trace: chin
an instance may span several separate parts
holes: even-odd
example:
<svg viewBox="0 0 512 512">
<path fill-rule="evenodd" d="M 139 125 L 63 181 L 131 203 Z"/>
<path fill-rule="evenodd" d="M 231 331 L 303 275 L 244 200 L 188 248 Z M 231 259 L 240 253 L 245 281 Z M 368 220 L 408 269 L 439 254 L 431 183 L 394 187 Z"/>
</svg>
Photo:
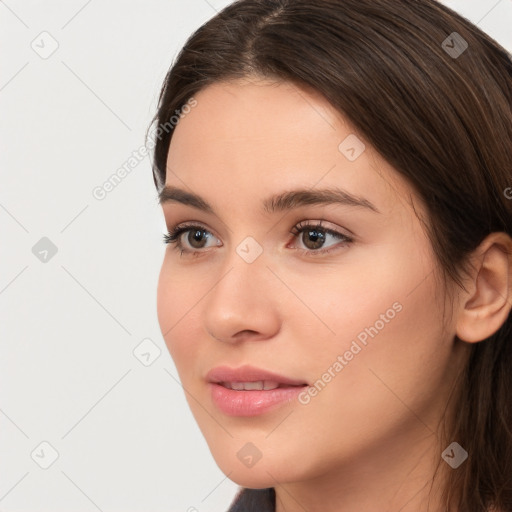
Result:
<svg viewBox="0 0 512 512">
<path fill-rule="evenodd" d="M 263 456 L 251 466 L 246 466 L 235 453 L 235 457 L 227 457 L 225 452 L 221 454 L 215 454 L 212 452 L 215 461 L 220 470 L 233 482 L 243 487 L 255 489 L 260 489 L 273 487 L 278 483 L 283 483 L 300 479 L 300 475 L 291 474 L 290 469 L 290 465 L 286 463 L 285 459 L 274 460 Z"/>
<path fill-rule="evenodd" d="M 232 481 L 238 485 L 246 488 L 255 489 L 262 489 L 272 487 L 274 487 L 276 482 L 281 482 L 280 478 L 272 478 L 265 470 L 257 470 L 256 468 L 238 469 L 229 471 L 225 471 L 221 468 L 224 474 Z M 270 473 L 275 476 L 271 469 Z"/>
</svg>

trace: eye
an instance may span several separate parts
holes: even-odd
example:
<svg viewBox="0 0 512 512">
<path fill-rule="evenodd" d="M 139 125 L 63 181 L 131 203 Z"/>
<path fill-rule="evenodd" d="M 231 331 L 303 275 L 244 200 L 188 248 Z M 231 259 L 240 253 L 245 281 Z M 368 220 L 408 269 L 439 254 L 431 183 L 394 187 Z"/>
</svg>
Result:
<svg viewBox="0 0 512 512">
<path fill-rule="evenodd" d="M 302 235 L 298 239 L 307 249 L 297 249 L 302 253 L 315 256 L 318 254 L 324 254 L 348 245 L 353 242 L 353 238 L 335 230 L 326 228 L 322 226 L 322 221 L 315 223 L 308 222 L 297 224 L 290 232 L 297 237 L 301 234 Z M 332 246 L 325 247 L 325 243 L 330 238 L 343 243 L 337 247 L 331 248 Z"/>
<path fill-rule="evenodd" d="M 294 226 L 290 232 L 297 238 L 301 234 L 303 235 L 297 239 L 305 246 L 305 249 L 299 248 L 295 249 L 303 254 L 316 256 L 328 253 L 332 251 L 348 245 L 353 242 L 353 238 L 335 230 L 326 228 L 322 226 L 322 221 L 316 222 L 301 222 Z M 169 233 L 163 235 L 165 244 L 176 244 L 176 249 L 180 251 L 180 255 L 186 254 L 197 256 L 210 247 L 221 246 L 221 242 L 207 245 L 208 241 L 213 241 L 216 237 L 208 230 L 205 227 L 198 224 L 182 224 L 171 229 Z M 333 247 L 329 246 L 325 247 L 326 242 L 329 238 L 342 243 Z"/>
<path fill-rule="evenodd" d="M 176 244 L 176 249 L 180 250 L 180 254 L 187 253 L 191 253 L 198 254 L 198 250 L 208 248 L 208 246 L 204 243 L 214 238 L 213 234 L 201 225 L 191 224 L 193 225 L 180 225 L 173 228 L 166 234 L 163 236 L 165 244 Z M 213 244 L 213 246 L 217 246 L 221 244 Z M 183 239 L 187 240 L 184 245 Z M 188 236 L 182 236 L 186 234 Z"/>
</svg>

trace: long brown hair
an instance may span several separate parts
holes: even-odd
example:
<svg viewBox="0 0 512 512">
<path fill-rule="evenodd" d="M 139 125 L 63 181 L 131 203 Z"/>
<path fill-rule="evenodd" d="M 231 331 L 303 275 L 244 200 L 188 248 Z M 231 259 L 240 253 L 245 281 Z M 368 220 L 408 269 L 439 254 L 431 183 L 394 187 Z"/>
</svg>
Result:
<svg viewBox="0 0 512 512">
<path fill-rule="evenodd" d="M 241 0 L 233 3 L 198 29 L 186 43 L 165 78 L 154 122 L 163 127 L 198 91 L 215 82 L 252 76 L 289 81 L 319 91 L 376 149 L 403 176 L 425 202 L 429 216 L 425 228 L 438 259 L 440 275 L 463 287 L 461 277 L 467 270 L 468 256 L 491 232 L 502 231 L 512 236 L 512 201 L 506 191 L 512 184 L 512 62 L 506 50 L 472 23 L 435 0 Z M 498 331 L 487 340 L 473 344 L 455 399 L 455 420 L 448 426 L 447 439 L 455 440 L 470 454 L 464 464 L 450 472 L 444 495 L 447 510 L 455 505 L 463 512 L 512 511 L 512 319 L 510 315 Z M 167 156 L 173 129 L 159 131 L 153 157 L 153 180 L 158 190 L 165 182 Z"/>
</svg>

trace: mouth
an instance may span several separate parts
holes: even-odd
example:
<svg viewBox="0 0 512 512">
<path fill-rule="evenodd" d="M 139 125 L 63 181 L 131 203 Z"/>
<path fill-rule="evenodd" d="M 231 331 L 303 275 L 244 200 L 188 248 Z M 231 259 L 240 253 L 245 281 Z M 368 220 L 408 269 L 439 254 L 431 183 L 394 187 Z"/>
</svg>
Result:
<svg viewBox="0 0 512 512">
<path fill-rule="evenodd" d="M 307 386 L 307 384 L 297 384 L 293 385 L 289 384 L 284 384 L 280 382 L 274 382 L 270 380 L 261 380 L 254 382 L 218 382 L 219 385 L 227 389 L 232 389 L 236 391 L 261 391 L 263 390 L 268 391 L 272 389 L 283 388 L 293 388 L 298 387 Z"/>
<path fill-rule="evenodd" d="M 274 381 L 262 380 L 261 381 L 245 382 L 217 382 L 217 384 L 228 389 L 239 391 L 252 391 L 271 390 L 279 388 L 290 388 L 307 386 L 307 384 L 297 384 L 295 385 L 282 383 Z"/>
<path fill-rule="evenodd" d="M 249 365 L 245 365 L 237 368 L 233 368 L 226 366 L 221 366 L 211 369 L 206 376 L 206 380 L 211 383 L 220 385 L 229 389 L 250 391 L 255 390 L 270 390 L 283 387 L 292 387 L 308 385 L 306 381 L 288 377 L 265 369 L 254 367 Z"/>
<path fill-rule="evenodd" d="M 238 368 L 231 368 L 226 366 L 214 368 L 207 374 L 206 379 L 210 387 L 211 399 L 220 411 L 229 416 L 254 416 L 266 413 L 286 404 L 293 402 L 308 384 L 305 382 L 262 369 L 246 365 Z"/>
</svg>

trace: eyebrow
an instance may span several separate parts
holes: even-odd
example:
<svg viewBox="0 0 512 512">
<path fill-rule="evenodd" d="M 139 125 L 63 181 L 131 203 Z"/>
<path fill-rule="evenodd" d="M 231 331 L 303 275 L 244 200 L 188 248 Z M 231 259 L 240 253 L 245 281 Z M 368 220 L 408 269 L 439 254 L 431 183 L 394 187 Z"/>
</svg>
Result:
<svg viewBox="0 0 512 512">
<path fill-rule="evenodd" d="M 326 189 L 299 189 L 288 191 L 269 197 L 263 201 L 262 206 L 264 212 L 271 213 L 286 211 L 309 205 L 320 205 L 337 204 L 365 208 L 377 213 L 382 213 L 371 202 L 364 198 L 355 196 L 344 190 L 339 188 L 330 188 Z M 207 213 L 215 214 L 215 211 L 209 203 L 197 194 L 169 185 L 165 185 L 158 195 L 159 204 L 162 205 L 172 202 L 176 202 L 196 208 Z"/>
</svg>

